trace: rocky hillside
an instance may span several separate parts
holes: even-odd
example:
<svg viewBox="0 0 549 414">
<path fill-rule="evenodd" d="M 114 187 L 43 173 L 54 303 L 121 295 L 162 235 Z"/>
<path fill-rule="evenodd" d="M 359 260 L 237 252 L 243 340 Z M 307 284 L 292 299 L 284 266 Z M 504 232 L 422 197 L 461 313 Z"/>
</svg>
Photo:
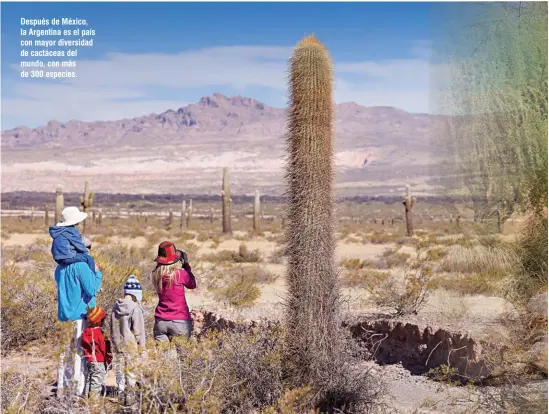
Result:
<svg viewBox="0 0 549 414">
<path fill-rule="evenodd" d="M 64 123 L 54 120 L 41 127 L 31 129 L 24 126 L 2 132 L 2 149 L 27 148 L 63 148 L 70 143 L 71 147 L 105 148 L 117 145 L 149 146 L 153 143 L 195 143 L 213 140 L 228 140 L 232 137 L 247 138 L 251 140 L 258 140 L 281 137 L 285 130 L 285 109 L 271 107 L 254 99 L 237 96 L 230 98 L 215 92 L 213 95 L 201 98 L 199 102 L 158 114 L 114 121 L 83 122 L 74 120 Z M 410 145 L 424 147 L 429 145 L 430 128 L 437 117 L 421 114 L 413 114 L 391 107 L 365 107 L 352 102 L 336 105 L 336 129 L 338 144 L 348 144 L 352 147 L 355 142 L 367 140 L 367 145 Z"/>
</svg>

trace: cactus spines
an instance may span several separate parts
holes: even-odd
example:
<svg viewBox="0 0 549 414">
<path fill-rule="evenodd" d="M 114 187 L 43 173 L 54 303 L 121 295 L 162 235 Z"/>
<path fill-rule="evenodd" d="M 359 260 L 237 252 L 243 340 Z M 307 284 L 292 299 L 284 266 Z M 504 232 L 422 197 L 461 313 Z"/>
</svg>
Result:
<svg viewBox="0 0 549 414">
<path fill-rule="evenodd" d="M 45 226 L 47 229 L 49 226 L 49 213 L 47 205 L 45 205 L 44 208 Z"/>
<path fill-rule="evenodd" d="M 406 224 L 407 236 L 413 236 L 412 210 L 416 203 L 416 199 L 411 197 L 411 193 L 410 186 L 406 184 L 406 194 L 404 199 L 403 204 L 405 208 L 405 216 Z"/>
<path fill-rule="evenodd" d="M 85 184 L 84 195 L 80 197 L 80 201 L 82 208 L 83 212 L 87 213 L 89 209 L 93 205 L 94 197 L 94 193 L 89 191 L 89 182 L 85 180 Z M 86 224 L 87 220 L 84 220 L 83 225 L 83 232 L 85 232 L 86 228 Z"/>
<path fill-rule="evenodd" d="M 289 80 L 289 94 L 286 177 L 286 255 L 288 259 L 286 283 L 288 287 L 286 307 L 286 345 L 288 353 L 285 362 L 286 373 L 295 386 L 311 385 L 325 391 L 323 379 L 337 374 L 339 356 L 339 285 L 334 262 L 335 247 L 333 206 L 334 202 L 333 186 L 334 174 L 332 77 L 332 64 L 325 47 L 312 36 L 304 39 L 296 47 L 290 61 Z"/>
<path fill-rule="evenodd" d="M 260 232 L 261 222 L 261 210 L 260 199 L 260 195 L 258 190 L 256 190 L 255 193 L 253 208 L 253 229 L 255 233 Z"/>
<path fill-rule="evenodd" d="M 223 170 L 222 191 L 222 229 L 223 233 L 230 234 L 232 233 L 231 217 L 231 213 L 232 201 L 230 197 L 230 192 L 228 172 L 228 168 L 226 166 Z"/>
<path fill-rule="evenodd" d="M 64 208 L 64 201 L 63 188 L 61 185 L 57 185 L 56 190 L 56 201 L 55 218 L 54 216 L 55 223 L 59 223 L 61 220 L 62 215 L 62 211 Z"/>
<path fill-rule="evenodd" d="M 189 202 L 189 206 L 187 209 L 187 213 L 186 222 L 187 230 L 188 228 L 189 230 L 192 219 L 193 208 L 192 205 L 192 199 L 190 199 Z"/>
<path fill-rule="evenodd" d="M 186 222 L 186 202 L 184 199 L 182 202 L 181 213 L 180 225 L 180 229 L 181 231 L 184 227 Z"/>
</svg>

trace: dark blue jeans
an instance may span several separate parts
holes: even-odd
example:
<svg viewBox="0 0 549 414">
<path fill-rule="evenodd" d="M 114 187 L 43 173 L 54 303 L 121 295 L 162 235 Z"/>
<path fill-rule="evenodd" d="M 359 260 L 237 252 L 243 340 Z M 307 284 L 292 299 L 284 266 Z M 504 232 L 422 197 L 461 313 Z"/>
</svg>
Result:
<svg viewBox="0 0 549 414">
<path fill-rule="evenodd" d="M 73 258 L 64 259 L 60 259 L 56 261 L 59 265 L 68 265 L 73 264 L 79 262 L 87 263 L 91 270 L 91 271 L 95 273 L 95 263 L 93 258 L 89 255 L 81 253 L 77 253 Z"/>
</svg>

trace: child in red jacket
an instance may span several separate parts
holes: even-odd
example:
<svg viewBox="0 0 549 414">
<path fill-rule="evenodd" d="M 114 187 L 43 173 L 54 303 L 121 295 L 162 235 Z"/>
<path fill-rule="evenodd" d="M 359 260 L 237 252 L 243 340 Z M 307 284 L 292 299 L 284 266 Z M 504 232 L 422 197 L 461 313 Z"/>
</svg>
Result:
<svg viewBox="0 0 549 414">
<path fill-rule="evenodd" d="M 112 363 L 112 354 L 110 348 L 110 342 L 106 340 L 102 331 L 106 315 L 105 311 L 99 307 L 93 307 L 88 310 L 87 317 L 88 326 L 82 334 L 81 344 L 84 356 L 86 358 L 87 366 L 86 384 L 85 391 L 89 396 L 96 396 L 101 394 L 102 388 L 106 374 L 107 368 Z"/>
</svg>

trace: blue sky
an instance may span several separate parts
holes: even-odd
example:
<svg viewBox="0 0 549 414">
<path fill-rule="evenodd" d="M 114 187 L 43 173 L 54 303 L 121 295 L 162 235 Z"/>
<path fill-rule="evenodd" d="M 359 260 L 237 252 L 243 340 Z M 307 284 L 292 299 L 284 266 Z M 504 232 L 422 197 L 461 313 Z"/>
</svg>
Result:
<svg viewBox="0 0 549 414">
<path fill-rule="evenodd" d="M 2 3 L 2 130 L 21 125 L 35 127 L 54 119 L 64 122 L 71 120 L 106 120 L 137 116 L 177 108 L 214 92 L 252 97 L 274 106 L 283 107 L 286 103 L 286 68 L 293 46 L 305 35 L 313 33 L 327 46 L 334 61 L 335 73 L 335 98 L 337 102 L 353 101 L 365 105 L 390 105 L 414 112 L 429 112 L 429 49 L 433 28 L 433 3 L 92 3 L 25 3 Z M 90 28 L 96 29 L 94 48 L 80 48 L 76 69 L 78 79 L 62 81 L 23 79 L 19 75 L 21 17 L 32 18 L 74 17 L 87 19 Z"/>
</svg>

